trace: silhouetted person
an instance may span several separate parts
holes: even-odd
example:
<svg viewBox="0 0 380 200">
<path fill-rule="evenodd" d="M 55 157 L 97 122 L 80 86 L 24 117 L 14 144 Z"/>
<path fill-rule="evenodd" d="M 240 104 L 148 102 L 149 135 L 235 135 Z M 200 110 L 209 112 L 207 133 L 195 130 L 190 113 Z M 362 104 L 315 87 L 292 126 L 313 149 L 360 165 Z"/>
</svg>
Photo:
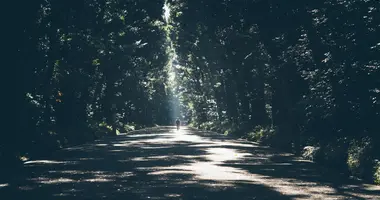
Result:
<svg viewBox="0 0 380 200">
<path fill-rule="evenodd" d="M 180 123 L 181 123 L 179 119 L 177 118 L 176 123 L 177 129 L 178 131 L 180 127 Z"/>
</svg>

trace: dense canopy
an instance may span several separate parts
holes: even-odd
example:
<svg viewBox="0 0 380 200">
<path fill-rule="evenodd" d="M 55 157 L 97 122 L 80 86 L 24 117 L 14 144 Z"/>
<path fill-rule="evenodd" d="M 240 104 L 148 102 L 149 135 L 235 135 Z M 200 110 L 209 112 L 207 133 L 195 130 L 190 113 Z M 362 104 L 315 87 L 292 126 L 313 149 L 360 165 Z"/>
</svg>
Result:
<svg viewBox="0 0 380 200">
<path fill-rule="evenodd" d="M 304 146 L 311 145 L 321 147 L 321 159 L 335 166 L 349 167 L 352 172 L 371 177 L 375 159 L 379 159 L 380 129 L 377 123 L 380 119 L 380 39 L 380 25 L 379 2 L 372 0 L 362 1 L 358 0 L 288 1 L 257 1 L 253 0 L 241 1 L 222 0 L 218 1 L 198 1 L 172 0 L 173 31 L 171 37 L 178 55 L 178 67 L 181 99 L 194 124 L 200 127 L 240 135 L 247 135 L 254 140 L 258 140 L 299 153 Z"/>
<path fill-rule="evenodd" d="M 15 69 L 8 82 L 12 91 L 9 104 L 12 109 L 10 131 L 3 131 L 0 137 L 0 159 L 8 161 L 7 166 L 12 167 L 21 160 L 70 145 L 79 144 L 101 137 L 147 126 L 172 124 L 177 117 L 190 122 L 194 127 L 242 136 L 300 154 L 304 146 L 313 146 L 321 149 L 317 157 L 323 162 L 346 169 L 356 175 L 372 179 L 378 165 L 380 137 L 380 100 L 380 21 L 379 2 L 375 0 L 328 0 L 308 1 L 302 0 L 282 1 L 243 0 L 239 1 L 221 0 L 91 0 L 60 1 L 56 0 L 35 0 L 22 2 L 17 13 L 9 17 L 8 23 L 15 25 L 8 29 L 7 44 L 10 44 L 7 67 Z M 378 176 L 380 182 L 380 166 Z"/>
<path fill-rule="evenodd" d="M 24 1 L 19 16 L 12 19 L 15 24 L 19 24 L 10 39 L 17 50 L 13 52 L 12 67 L 17 68 L 17 77 L 20 81 L 15 86 L 18 100 L 12 102 L 18 125 L 17 130 L 10 133 L 2 133 L 0 141 L 0 152 L 2 156 L 18 156 L 39 154 L 55 148 L 80 143 L 100 137 L 105 134 L 116 134 L 116 130 L 125 131 L 136 126 L 147 126 L 155 124 L 167 124 L 171 122 L 171 111 L 168 103 L 171 95 L 167 85 L 167 64 L 169 60 L 169 53 L 162 10 L 165 1 L 142 1 L 93 0 L 69 1 L 48 0 L 44 1 Z"/>
</svg>

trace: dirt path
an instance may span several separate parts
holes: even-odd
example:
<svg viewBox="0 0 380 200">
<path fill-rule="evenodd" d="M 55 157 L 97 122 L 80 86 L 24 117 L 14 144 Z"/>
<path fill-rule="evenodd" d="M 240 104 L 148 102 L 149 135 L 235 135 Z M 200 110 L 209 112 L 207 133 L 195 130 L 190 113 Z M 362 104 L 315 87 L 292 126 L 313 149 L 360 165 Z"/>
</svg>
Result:
<svg viewBox="0 0 380 200">
<path fill-rule="evenodd" d="M 65 200 L 88 199 L 214 199 L 240 199 L 296 200 L 305 199 L 321 199 L 326 200 L 339 199 L 380 199 L 380 186 L 366 185 L 341 178 L 336 173 L 320 167 L 311 162 L 299 160 L 288 154 L 275 152 L 269 148 L 260 146 L 254 143 L 228 138 L 221 135 L 185 129 L 177 131 L 172 127 L 162 127 L 151 130 L 143 131 L 132 135 L 120 136 L 116 138 L 99 141 L 93 144 L 76 147 L 64 150 L 57 153 L 54 160 L 40 160 L 30 161 L 25 164 L 27 172 L 11 183 L 0 183 L 0 200 L 37 199 L 42 200 L 61 199 Z"/>
</svg>

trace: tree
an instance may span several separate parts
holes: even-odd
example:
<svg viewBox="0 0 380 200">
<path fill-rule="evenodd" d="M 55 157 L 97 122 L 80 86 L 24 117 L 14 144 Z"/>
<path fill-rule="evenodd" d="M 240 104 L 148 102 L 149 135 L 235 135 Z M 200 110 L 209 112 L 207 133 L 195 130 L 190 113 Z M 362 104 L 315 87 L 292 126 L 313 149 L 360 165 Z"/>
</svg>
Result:
<svg viewBox="0 0 380 200">
<path fill-rule="evenodd" d="M 37 156 L 69 144 L 77 144 L 106 135 L 115 134 L 117 129 L 123 132 L 125 124 L 134 124 L 138 126 L 148 126 L 154 123 L 169 124 L 169 112 L 166 108 L 168 103 L 169 94 L 165 92 L 167 79 L 165 68 L 168 62 L 167 40 L 162 16 L 164 1 L 149 2 L 145 0 L 138 1 L 100 0 L 62 1 L 47 0 L 29 2 L 24 5 L 25 9 L 16 17 L 10 19 L 11 23 L 18 24 L 19 29 L 9 38 L 18 50 L 12 52 L 13 64 L 19 71 L 15 76 L 23 82 L 18 85 L 18 101 L 13 104 L 15 116 L 20 116 L 17 134 L 2 133 L 0 142 L 0 157 L 10 160 L 17 160 L 22 156 Z"/>
</svg>

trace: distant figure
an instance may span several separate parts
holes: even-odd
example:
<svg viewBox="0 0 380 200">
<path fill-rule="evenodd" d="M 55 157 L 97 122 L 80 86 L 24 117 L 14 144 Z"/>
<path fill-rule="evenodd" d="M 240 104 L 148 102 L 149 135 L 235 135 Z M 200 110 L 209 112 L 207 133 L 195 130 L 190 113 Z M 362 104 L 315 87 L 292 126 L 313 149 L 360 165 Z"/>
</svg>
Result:
<svg viewBox="0 0 380 200">
<path fill-rule="evenodd" d="M 180 126 L 180 122 L 181 123 L 179 119 L 180 118 L 177 118 L 176 123 L 177 130 L 179 130 Z"/>
</svg>

